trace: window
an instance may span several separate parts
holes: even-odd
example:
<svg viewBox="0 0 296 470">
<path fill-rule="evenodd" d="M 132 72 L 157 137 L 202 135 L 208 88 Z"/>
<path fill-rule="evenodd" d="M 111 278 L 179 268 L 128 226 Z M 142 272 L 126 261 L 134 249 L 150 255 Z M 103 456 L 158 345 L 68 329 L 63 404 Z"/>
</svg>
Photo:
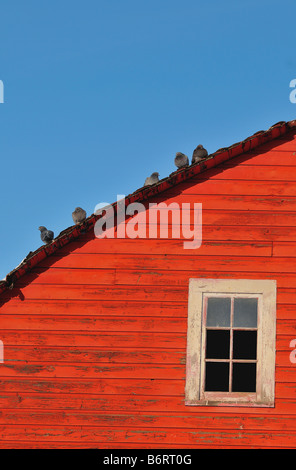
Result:
<svg viewBox="0 0 296 470">
<path fill-rule="evenodd" d="M 186 380 L 186 390 L 185 405 L 213 405 L 274 406 L 275 343 L 276 307 L 276 281 L 270 280 L 232 280 L 190 279 L 189 290 Z"/>
</svg>

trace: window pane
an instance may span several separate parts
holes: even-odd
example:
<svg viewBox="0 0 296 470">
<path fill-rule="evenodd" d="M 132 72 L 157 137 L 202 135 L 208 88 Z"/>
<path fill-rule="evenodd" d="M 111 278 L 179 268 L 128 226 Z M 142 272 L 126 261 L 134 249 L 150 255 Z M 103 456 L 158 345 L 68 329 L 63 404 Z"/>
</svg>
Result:
<svg viewBox="0 0 296 470">
<path fill-rule="evenodd" d="M 229 392 L 229 363 L 223 363 L 207 362 L 206 365 L 206 376 L 205 391 L 224 391 Z"/>
<path fill-rule="evenodd" d="M 207 313 L 207 320 L 206 322 L 207 326 L 218 327 L 230 327 L 230 318 L 231 298 L 214 297 L 216 298 L 210 297 L 212 298 L 208 298 Z"/>
<path fill-rule="evenodd" d="M 233 368 L 232 391 L 234 392 L 256 392 L 256 363 L 233 363 Z"/>
<path fill-rule="evenodd" d="M 248 327 L 257 328 L 257 308 L 258 298 L 234 298 L 234 312 L 233 327 Z"/>
<path fill-rule="evenodd" d="M 252 360 L 252 359 L 256 360 L 257 354 L 257 331 L 249 331 L 233 330 L 233 359 L 247 359 Z"/>
<path fill-rule="evenodd" d="M 230 330 L 207 330 L 206 339 L 206 359 L 229 359 L 230 343 Z"/>
</svg>

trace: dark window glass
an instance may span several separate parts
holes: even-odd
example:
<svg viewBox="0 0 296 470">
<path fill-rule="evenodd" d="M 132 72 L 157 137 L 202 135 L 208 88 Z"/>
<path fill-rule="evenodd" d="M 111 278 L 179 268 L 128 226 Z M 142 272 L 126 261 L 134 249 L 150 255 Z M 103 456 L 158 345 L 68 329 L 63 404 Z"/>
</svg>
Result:
<svg viewBox="0 0 296 470">
<path fill-rule="evenodd" d="M 233 392 L 256 392 L 256 363 L 233 363 L 232 389 Z"/>
<path fill-rule="evenodd" d="M 219 363 L 213 362 L 206 362 L 206 376 L 205 391 L 214 391 L 229 392 L 229 363 L 225 363 L 223 362 Z"/>
<path fill-rule="evenodd" d="M 249 331 L 233 330 L 233 359 L 241 359 L 256 360 L 257 354 L 257 331 Z"/>
<path fill-rule="evenodd" d="M 207 330 L 206 341 L 206 359 L 229 359 L 230 347 L 230 330 Z"/>
</svg>

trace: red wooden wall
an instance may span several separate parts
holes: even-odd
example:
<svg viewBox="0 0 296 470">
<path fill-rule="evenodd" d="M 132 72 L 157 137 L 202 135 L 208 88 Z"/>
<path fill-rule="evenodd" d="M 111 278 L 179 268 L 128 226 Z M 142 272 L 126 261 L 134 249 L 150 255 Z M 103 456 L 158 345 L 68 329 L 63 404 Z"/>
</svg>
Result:
<svg viewBox="0 0 296 470">
<path fill-rule="evenodd" d="M 296 140 L 282 139 L 267 144 L 251 154 L 238 157 L 167 191 L 152 201 L 202 202 L 203 206 L 203 244 L 199 250 L 184 250 L 181 240 L 97 240 L 92 233 L 82 236 L 42 262 L 18 281 L 14 289 L 1 295 L 0 320 L 0 339 L 4 342 L 5 363 L 0 365 L 0 448 L 123 448 L 296 447 L 296 365 L 289 362 L 290 340 L 296 338 L 295 306 L 296 302 Z M 188 285 L 189 277 L 276 279 L 278 284 L 276 373 L 276 408 L 184 407 Z"/>
</svg>

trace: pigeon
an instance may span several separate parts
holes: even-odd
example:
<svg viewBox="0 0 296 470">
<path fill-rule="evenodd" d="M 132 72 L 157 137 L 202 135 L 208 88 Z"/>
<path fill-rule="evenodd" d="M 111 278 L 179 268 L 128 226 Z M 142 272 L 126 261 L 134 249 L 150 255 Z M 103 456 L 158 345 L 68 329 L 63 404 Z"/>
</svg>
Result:
<svg viewBox="0 0 296 470">
<path fill-rule="evenodd" d="M 150 177 L 147 177 L 145 181 L 144 186 L 149 186 L 154 184 L 158 182 L 159 180 L 159 173 L 157 172 L 153 172 L 155 173 L 152 173 Z"/>
<path fill-rule="evenodd" d="M 83 209 L 79 207 L 75 207 L 77 208 L 72 213 L 72 217 L 75 224 L 81 224 L 86 218 L 86 211 Z"/>
<path fill-rule="evenodd" d="M 192 160 L 192 164 L 198 162 L 208 156 L 208 152 L 207 151 L 202 145 L 198 145 L 194 151 L 193 150 Z"/>
<path fill-rule="evenodd" d="M 189 160 L 188 157 L 184 154 L 180 152 L 177 152 L 175 157 L 174 162 L 178 169 L 179 168 L 190 165 L 189 164 Z"/>
<path fill-rule="evenodd" d="M 43 226 L 40 226 L 39 229 L 41 233 L 40 236 L 41 236 L 41 240 L 46 244 L 47 244 L 51 243 L 54 237 L 54 232 L 50 230 L 47 230 L 47 228 Z"/>
</svg>

